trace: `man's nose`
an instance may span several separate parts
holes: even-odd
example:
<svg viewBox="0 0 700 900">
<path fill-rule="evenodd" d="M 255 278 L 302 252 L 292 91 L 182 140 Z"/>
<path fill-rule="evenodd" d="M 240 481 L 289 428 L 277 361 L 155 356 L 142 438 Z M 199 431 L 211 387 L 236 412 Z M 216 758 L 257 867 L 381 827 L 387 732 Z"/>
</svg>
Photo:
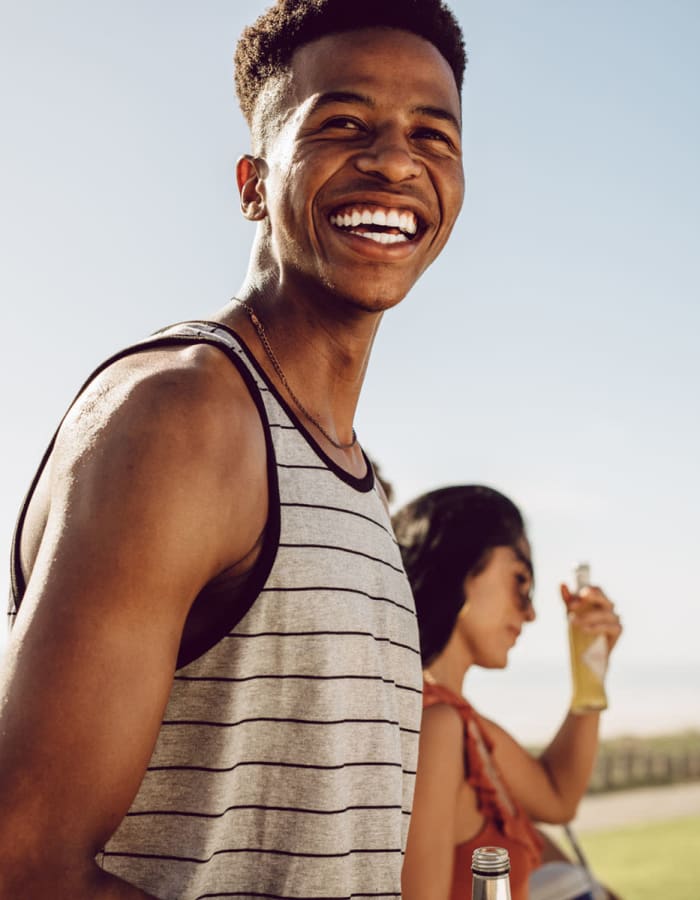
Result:
<svg viewBox="0 0 700 900">
<path fill-rule="evenodd" d="M 358 170 L 364 174 L 374 176 L 388 182 L 397 183 L 417 177 L 421 171 L 422 165 L 415 157 L 410 143 L 404 134 L 397 128 L 387 128 L 376 136 L 372 144 L 361 151 L 356 158 L 355 164 Z"/>
</svg>

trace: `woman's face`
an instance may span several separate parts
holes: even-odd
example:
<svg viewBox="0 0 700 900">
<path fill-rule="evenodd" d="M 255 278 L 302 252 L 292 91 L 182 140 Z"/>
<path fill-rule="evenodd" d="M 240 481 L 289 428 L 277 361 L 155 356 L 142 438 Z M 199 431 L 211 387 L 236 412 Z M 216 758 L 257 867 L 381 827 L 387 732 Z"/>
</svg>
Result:
<svg viewBox="0 0 700 900">
<path fill-rule="evenodd" d="M 533 582 L 530 548 L 526 539 L 522 538 L 516 547 L 502 546 L 493 548 L 484 569 L 476 575 L 468 575 L 464 582 L 465 603 L 459 614 L 455 628 L 469 659 L 469 663 L 488 668 L 502 668 L 506 666 L 508 653 L 516 642 L 525 623 L 533 620 L 535 615 L 530 596 Z"/>
</svg>

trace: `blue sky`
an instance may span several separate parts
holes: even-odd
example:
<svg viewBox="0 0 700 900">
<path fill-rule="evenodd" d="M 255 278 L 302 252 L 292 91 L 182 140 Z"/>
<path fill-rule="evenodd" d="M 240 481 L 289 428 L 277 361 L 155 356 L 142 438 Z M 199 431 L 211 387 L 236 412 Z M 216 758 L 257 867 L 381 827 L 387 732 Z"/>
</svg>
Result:
<svg viewBox="0 0 700 900">
<path fill-rule="evenodd" d="M 465 207 L 447 250 L 400 307 L 384 318 L 356 422 L 361 440 L 394 482 L 400 501 L 443 483 L 486 482 L 510 494 L 524 509 L 535 548 L 538 618 L 513 653 L 512 675 L 535 665 L 551 664 L 565 683 L 566 648 L 556 586 L 580 557 L 590 559 L 594 575 L 618 602 L 627 630 L 612 666 L 614 679 L 690 665 L 699 657 L 700 589 L 696 571 L 700 533 L 699 303 L 700 159 L 700 6 L 684 0 L 483 2 L 452 2 L 464 28 L 470 59 L 464 93 L 465 163 L 468 183 Z M 231 59 L 236 36 L 267 2 L 106 2 L 29 0 L 0 9 L 1 140 L 0 145 L 0 287 L 5 343 L 0 360 L 5 441 L 0 486 L 0 541 L 8 547 L 17 506 L 51 430 L 86 373 L 108 353 L 166 323 L 211 312 L 236 291 L 244 272 L 253 231 L 238 212 L 233 165 L 249 145 L 232 89 Z M 687 714 L 700 725 L 700 707 Z"/>
</svg>

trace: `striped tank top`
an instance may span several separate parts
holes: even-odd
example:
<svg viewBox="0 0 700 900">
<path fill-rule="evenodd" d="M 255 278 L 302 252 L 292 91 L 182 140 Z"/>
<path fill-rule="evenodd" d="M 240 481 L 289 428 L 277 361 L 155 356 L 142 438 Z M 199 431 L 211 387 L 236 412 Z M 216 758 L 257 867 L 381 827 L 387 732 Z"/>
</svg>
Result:
<svg viewBox="0 0 700 900">
<path fill-rule="evenodd" d="M 165 330 L 144 346 L 203 340 L 224 350 L 245 380 L 267 431 L 269 516 L 264 546 L 250 577 L 253 584 L 248 604 L 238 604 L 214 634 L 199 635 L 198 645 L 183 649 L 153 756 L 129 812 L 96 859 L 103 868 L 163 900 L 203 900 L 207 898 L 397 898 L 412 801 L 419 735 L 422 678 L 414 604 L 388 516 L 368 465 L 368 475 L 358 480 L 339 468 L 320 449 L 236 335 L 215 323 L 187 323 Z"/>
</svg>

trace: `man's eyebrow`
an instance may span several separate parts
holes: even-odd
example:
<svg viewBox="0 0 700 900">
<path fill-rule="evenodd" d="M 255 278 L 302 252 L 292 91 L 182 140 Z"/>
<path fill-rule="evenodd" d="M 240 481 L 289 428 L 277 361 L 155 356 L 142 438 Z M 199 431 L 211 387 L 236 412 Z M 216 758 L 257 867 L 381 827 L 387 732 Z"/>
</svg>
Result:
<svg viewBox="0 0 700 900">
<path fill-rule="evenodd" d="M 454 114 L 440 107 L 426 106 L 421 106 L 413 108 L 412 112 L 449 122 L 454 125 L 457 131 L 461 131 L 461 124 Z"/>
<path fill-rule="evenodd" d="M 311 107 L 311 113 L 326 106 L 337 103 L 354 104 L 360 104 L 372 108 L 377 107 L 374 101 L 371 97 L 353 92 L 345 91 L 331 91 L 320 95 L 314 102 Z"/>
</svg>

